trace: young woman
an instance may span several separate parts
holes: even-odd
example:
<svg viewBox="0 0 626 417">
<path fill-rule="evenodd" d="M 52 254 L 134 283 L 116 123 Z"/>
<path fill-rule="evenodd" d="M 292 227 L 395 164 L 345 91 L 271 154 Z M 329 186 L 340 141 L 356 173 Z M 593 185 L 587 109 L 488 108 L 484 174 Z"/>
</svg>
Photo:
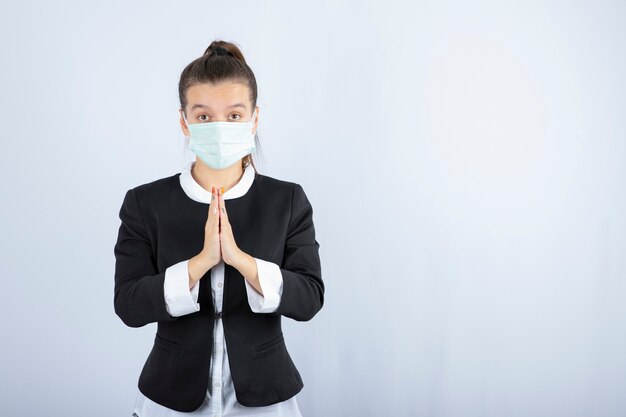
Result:
<svg viewBox="0 0 626 417">
<path fill-rule="evenodd" d="M 259 114 L 255 76 L 235 44 L 214 40 L 202 56 L 190 63 L 182 72 L 179 85 L 181 127 L 196 158 L 179 173 L 134 187 L 126 192 L 119 214 L 121 223 L 114 250 L 115 258 L 114 310 L 126 325 L 137 328 L 156 321 L 157 329 L 153 346 L 139 376 L 137 397 L 133 415 L 141 417 L 202 415 L 207 416 L 301 416 L 295 396 L 303 387 L 302 379 L 287 350 L 281 327 L 282 315 L 302 322 L 310 320 L 323 307 L 324 295 L 318 244 L 315 237 L 312 207 L 301 185 L 259 174 L 253 162 Z"/>
</svg>

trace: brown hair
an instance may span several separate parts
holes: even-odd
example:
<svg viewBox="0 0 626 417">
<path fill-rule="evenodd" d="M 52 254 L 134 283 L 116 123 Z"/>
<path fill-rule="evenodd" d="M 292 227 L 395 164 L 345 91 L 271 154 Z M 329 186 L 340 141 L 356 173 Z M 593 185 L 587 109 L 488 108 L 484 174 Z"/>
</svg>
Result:
<svg viewBox="0 0 626 417">
<path fill-rule="evenodd" d="M 252 112 L 256 106 L 257 100 L 257 88 L 256 79 L 253 72 L 246 62 L 240 49 L 236 44 L 220 40 L 214 40 L 208 47 L 202 56 L 189 63 L 181 73 L 179 84 L 179 98 L 182 111 L 186 114 L 187 99 L 186 94 L 189 87 L 202 83 L 217 83 L 225 81 L 240 82 L 247 85 L 250 93 L 249 97 L 252 104 Z M 242 158 L 242 166 L 244 170 L 250 163 L 257 173 L 251 153 Z M 255 142 L 257 149 L 261 149 L 257 133 L 255 133 Z"/>
</svg>

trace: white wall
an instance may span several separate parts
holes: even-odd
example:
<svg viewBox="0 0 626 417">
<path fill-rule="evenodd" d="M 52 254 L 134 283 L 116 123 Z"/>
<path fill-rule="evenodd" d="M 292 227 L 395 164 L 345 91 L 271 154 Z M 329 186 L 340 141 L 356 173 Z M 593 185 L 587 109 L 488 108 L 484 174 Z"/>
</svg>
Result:
<svg viewBox="0 0 626 417">
<path fill-rule="evenodd" d="M 10 2 L 0 8 L 1 152 L 0 256 L 3 272 L 0 414 L 15 416 L 130 416 L 138 376 L 151 346 L 156 324 L 137 329 L 125 327 L 113 311 L 113 249 L 119 225 L 118 211 L 127 188 L 181 171 L 184 140 L 178 124 L 177 85 L 181 70 L 217 37 L 239 43 L 259 82 L 261 173 L 302 184 L 312 202 L 326 288 L 326 305 L 310 323 L 283 320 L 288 347 L 306 383 L 298 398 L 304 416 L 538 417 L 619 416 L 625 415 L 626 285 L 625 3 L 616 1 L 345 2 L 328 0 L 304 5 L 299 2 L 158 2 Z"/>
</svg>

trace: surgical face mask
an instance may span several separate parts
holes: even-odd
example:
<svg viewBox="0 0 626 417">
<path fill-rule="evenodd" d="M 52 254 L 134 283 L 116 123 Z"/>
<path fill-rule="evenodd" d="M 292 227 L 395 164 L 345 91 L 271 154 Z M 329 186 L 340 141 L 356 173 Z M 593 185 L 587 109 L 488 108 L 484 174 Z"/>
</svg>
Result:
<svg viewBox="0 0 626 417">
<path fill-rule="evenodd" d="M 256 150 L 254 139 L 253 129 L 256 112 L 255 110 L 250 121 L 246 122 L 221 122 L 223 121 L 189 124 L 184 114 L 182 114 L 190 132 L 189 149 L 194 153 L 206 164 L 210 167 L 216 169 L 223 169 L 231 166 L 245 156 Z"/>
</svg>

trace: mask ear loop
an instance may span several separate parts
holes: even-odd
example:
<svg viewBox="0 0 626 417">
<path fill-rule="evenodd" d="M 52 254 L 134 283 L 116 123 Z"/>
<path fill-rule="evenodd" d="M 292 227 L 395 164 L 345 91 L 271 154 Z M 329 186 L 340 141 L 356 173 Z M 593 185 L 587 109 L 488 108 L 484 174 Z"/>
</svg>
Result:
<svg viewBox="0 0 626 417">
<path fill-rule="evenodd" d="M 185 122 L 187 128 L 189 129 L 189 124 L 185 116 L 184 111 L 181 110 L 181 112 L 183 119 Z"/>
<path fill-rule="evenodd" d="M 251 118 L 250 122 L 249 122 L 252 128 L 253 126 L 254 128 L 254 124 L 256 120 L 255 121 L 257 114 L 257 110 L 255 109 Z"/>
<path fill-rule="evenodd" d="M 195 155 L 190 150 L 189 145 L 190 147 L 190 142 L 191 136 L 183 133 L 183 135 L 185 139 L 185 145 L 183 149 L 183 159 L 188 163 L 193 163 L 195 160 Z M 187 128 L 189 131 L 189 124 L 186 118 L 183 110 L 181 108 L 181 114 Z M 190 157 L 192 158 L 188 161 L 186 160 Z"/>
</svg>

